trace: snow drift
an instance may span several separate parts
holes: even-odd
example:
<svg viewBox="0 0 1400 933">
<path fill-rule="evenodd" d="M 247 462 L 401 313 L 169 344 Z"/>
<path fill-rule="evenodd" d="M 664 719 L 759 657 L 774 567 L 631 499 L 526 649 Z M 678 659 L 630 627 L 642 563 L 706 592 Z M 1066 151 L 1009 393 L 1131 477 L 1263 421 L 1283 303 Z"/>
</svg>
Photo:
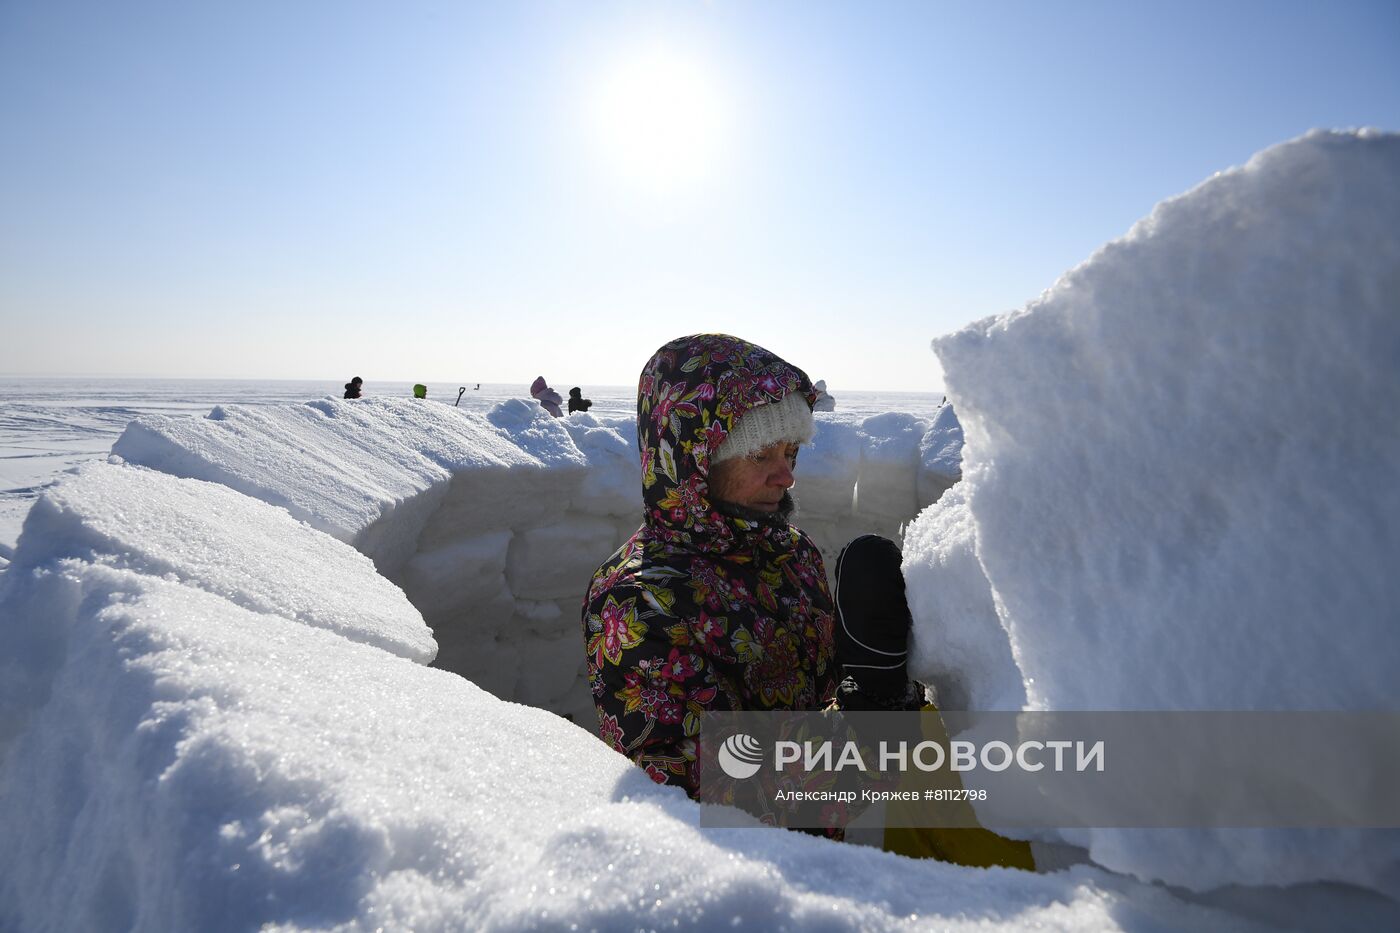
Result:
<svg viewBox="0 0 1400 933">
<path fill-rule="evenodd" d="M 1400 136 L 1318 133 L 1272 149 L 1168 202 L 1020 312 L 983 321 L 934 342 L 966 432 L 963 485 L 921 516 L 906 541 L 906 567 L 920 624 L 916 666 L 971 708 L 1081 710 L 1400 710 L 1400 430 Z M 1396 833 L 1095 831 L 1076 834 L 1102 865 L 1196 887 L 1337 878 L 1400 894 L 1400 840 Z"/>
</svg>

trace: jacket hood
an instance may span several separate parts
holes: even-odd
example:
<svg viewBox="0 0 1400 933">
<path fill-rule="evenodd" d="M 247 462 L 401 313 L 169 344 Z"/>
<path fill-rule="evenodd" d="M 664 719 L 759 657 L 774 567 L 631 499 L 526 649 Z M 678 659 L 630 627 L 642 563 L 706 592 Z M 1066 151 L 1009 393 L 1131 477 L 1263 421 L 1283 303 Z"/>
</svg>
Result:
<svg viewBox="0 0 1400 933">
<path fill-rule="evenodd" d="M 780 530 L 787 535 L 789 528 L 784 517 L 767 515 L 737 516 L 731 508 L 722 513 L 710 499 L 708 476 L 711 459 L 739 419 L 750 410 L 799 392 L 810 407 L 817 396 L 806 373 L 763 348 L 730 335 L 699 334 L 673 340 L 658 350 L 644 368 L 639 381 L 637 424 L 647 525 L 661 540 L 687 549 L 720 552 L 739 547 L 746 535 Z"/>
</svg>

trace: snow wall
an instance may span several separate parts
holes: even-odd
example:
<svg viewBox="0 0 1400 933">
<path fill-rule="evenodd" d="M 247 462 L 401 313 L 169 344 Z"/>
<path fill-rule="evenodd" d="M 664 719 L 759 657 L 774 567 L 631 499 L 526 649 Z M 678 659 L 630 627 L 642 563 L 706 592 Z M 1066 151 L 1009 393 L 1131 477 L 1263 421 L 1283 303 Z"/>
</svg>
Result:
<svg viewBox="0 0 1400 933">
<path fill-rule="evenodd" d="M 400 399 L 367 399 L 351 404 L 329 399 L 298 405 L 217 408 L 205 419 L 157 417 L 135 421 L 113 447 L 115 457 L 173 475 L 210 481 L 279 507 L 370 557 L 381 575 L 399 586 L 430 628 L 438 649 L 434 665 L 461 674 L 496 695 L 567 715 L 591 728 L 596 716 L 587 688 L 579 618 L 583 595 L 595 568 L 639 527 L 642 507 L 634 418 L 601 419 L 585 413 L 555 420 L 533 402 L 505 401 L 484 417 L 445 405 Z M 947 405 L 931 420 L 896 412 L 865 418 L 819 412 L 816 438 L 802 453 L 798 519 L 833 563 L 841 542 L 868 531 L 899 537 L 902 527 L 958 479 L 961 428 Z"/>
<path fill-rule="evenodd" d="M 906 537 L 905 560 L 918 627 L 915 669 L 942 685 L 951 708 L 1084 710 L 1400 710 L 1400 223 L 1400 136 L 1317 133 L 1274 148 L 1168 202 L 1017 313 L 982 321 L 933 342 L 966 432 L 963 482 L 919 518 Z M 1070 835 L 1106 866 L 1201 889 L 1227 882 L 1280 884 L 1311 878 L 1346 879 L 1400 896 L 1400 831 L 1348 832 L 1087 830 Z"/>
</svg>

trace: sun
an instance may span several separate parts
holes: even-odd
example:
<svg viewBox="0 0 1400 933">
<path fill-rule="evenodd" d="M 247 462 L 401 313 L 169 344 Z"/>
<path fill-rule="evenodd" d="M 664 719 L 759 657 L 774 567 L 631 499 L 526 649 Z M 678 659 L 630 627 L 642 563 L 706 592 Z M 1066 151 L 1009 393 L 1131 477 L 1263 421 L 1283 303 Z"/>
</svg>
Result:
<svg viewBox="0 0 1400 933">
<path fill-rule="evenodd" d="M 716 78 L 700 62 L 666 47 L 655 47 L 614 63 L 602 75 L 589 102 L 589 117 L 595 147 L 609 168 L 630 184 L 653 193 L 667 193 L 690 187 L 711 173 L 724 148 L 730 115 Z"/>
</svg>

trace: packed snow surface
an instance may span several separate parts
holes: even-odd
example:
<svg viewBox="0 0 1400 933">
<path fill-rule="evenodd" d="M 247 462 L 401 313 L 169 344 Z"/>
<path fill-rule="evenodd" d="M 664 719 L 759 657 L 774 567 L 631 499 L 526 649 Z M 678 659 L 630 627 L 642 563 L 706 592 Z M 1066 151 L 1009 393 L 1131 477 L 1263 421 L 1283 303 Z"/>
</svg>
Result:
<svg viewBox="0 0 1400 933">
<path fill-rule="evenodd" d="M 469 412 L 430 398 L 217 407 L 204 418 L 144 417 L 126 429 L 107 461 L 62 477 L 32 508 L 0 586 L 0 930 L 620 928 L 861 929 L 1243 929 L 1241 916 L 1192 904 L 1166 889 L 1085 865 L 1052 874 L 959 868 L 765 828 L 710 830 L 679 789 L 659 787 L 592 736 L 577 614 L 587 576 L 639 522 L 634 422 L 621 412 L 553 419 L 523 400 Z M 1031 308 L 939 342 L 959 414 L 823 412 L 799 467 L 799 520 L 828 555 L 857 532 L 897 535 L 907 521 L 907 575 L 916 618 L 915 669 L 972 708 L 1396 708 L 1396 582 L 1377 571 L 1395 565 L 1397 436 L 1381 419 L 1396 410 L 1397 143 L 1394 137 L 1322 135 L 1280 147 L 1176 200 L 1069 276 Z M 1199 887 L 1333 879 L 1394 891 L 1393 836 L 1091 832 L 1079 836 L 1102 865 Z"/>
<path fill-rule="evenodd" d="M 966 435 L 962 485 L 920 516 L 906 542 L 906 568 L 919 627 L 916 666 L 972 708 L 1080 710 L 1400 710 L 1400 369 L 1400 136 L 1318 133 L 1274 148 L 1164 204 L 1021 311 L 982 321 L 934 342 Z M 1093 830 L 1073 835 L 1104 865 L 1195 887 L 1337 878 L 1400 895 L 1400 843 L 1396 833 Z"/>
</svg>

